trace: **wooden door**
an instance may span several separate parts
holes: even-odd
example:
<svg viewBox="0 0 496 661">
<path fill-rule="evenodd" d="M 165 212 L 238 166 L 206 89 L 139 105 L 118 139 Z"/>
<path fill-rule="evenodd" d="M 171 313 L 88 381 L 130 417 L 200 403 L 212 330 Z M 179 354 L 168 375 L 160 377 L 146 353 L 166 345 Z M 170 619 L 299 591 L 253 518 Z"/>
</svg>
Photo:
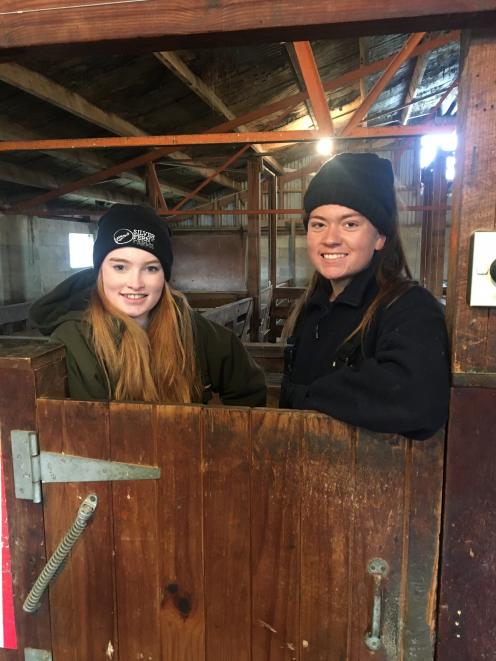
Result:
<svg viewBox="0 0 496 661">
<path fill-rule="evenodd" d="M 160 480 L 105 483 L 48 484 L 42 489 L 47 555 L 52 552 L 71 523 L 82 498 L 92 491 L 100 497 L 97 512 L 64 568 L 50 588 L 48 597 L 54 661 L 131 661 L 136 659 L 170 661 L 360 661 L 364 659 L 432 659 L 443 460 L 442 436 L 421 443 L 355 429 L 318 414 L 283 411 L 103 403 L 40 399 L 38 403 L 38 426 L 41 449 L 112 460 L 161 466 Z M 370 559 L 385 559 L 390 569 L 382 584 L 381 647 L 373 654 L 363 642 L 371 624 L 375 579 L 366 571 Z"/>
</svg>

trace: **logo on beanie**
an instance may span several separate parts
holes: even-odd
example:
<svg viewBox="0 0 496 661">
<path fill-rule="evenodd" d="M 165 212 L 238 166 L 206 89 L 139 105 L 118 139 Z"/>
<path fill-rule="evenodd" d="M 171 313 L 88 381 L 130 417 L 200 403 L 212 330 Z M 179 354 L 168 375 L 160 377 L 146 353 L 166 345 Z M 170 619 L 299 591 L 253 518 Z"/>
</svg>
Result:
<svg viewBox="0 0 496 661">
<path fill-rule="evenodd" d="M 114 232 L 113 238 L 115 243 L 119 245 L 133 244 L 137 247 L 141 247 L 150 249 L 154 249 L 155 234 L 145 230 L 134 229 L 132 230 L 123 228 Z"/>
</svg>

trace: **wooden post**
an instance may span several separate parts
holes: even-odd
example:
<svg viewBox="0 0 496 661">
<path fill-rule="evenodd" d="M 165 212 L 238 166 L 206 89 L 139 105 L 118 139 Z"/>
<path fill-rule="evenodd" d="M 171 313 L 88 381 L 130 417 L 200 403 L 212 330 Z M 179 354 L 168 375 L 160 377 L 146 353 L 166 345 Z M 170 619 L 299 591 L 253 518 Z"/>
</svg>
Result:
<svg viewBox="0 0 496 661">
<path fill-rule="evenodd" d="M 446 152 L 439 151 L 431 168 L 424 170 L 424 194 L 423 205 L 432 207 L 432 209 L 423 212 L 422 225 L 420 280 L 422 285 L 431 291 L 436 298 L 440 298 L 442 294 L 443 284 L 446 224 L 447 185 L 446 174 Z"/>
<path fill-rule="evenodd" d="M 248 295 L 253 298 L 253 312 L 251 318 L 251 322 L 250 337 L 251 341 L 258 341 L 258 336 L 260 321 L 260 255 L 261 225 L 259 215 L 248 215 L 248 244 L 247 248 L 248 256 L 248 264 L 247 283 Z M 248 209 L 260 209 L 261 205 L 261 164 L 259 159 L 252 159 L 248 161 L 247 175 L 248 177 L 248 192 L 247 201 Z"/>
<path fill-rule="evenodd" d="M 494 430 L 496 423 L 496 308 L 468 307 L 467 299 L 470 235 L 475 230 L 496 230 L 496 183 L 494 158 L 496 151 L 496 87 L 494 83 L 494 62 L 496 58 L 496 33 L 493 29 L 492 33 L 464 33 L 462 40 L 462 68 L 458 116 L 459 136 L 454 193 L 450 262 L 448 282 L 448 317 L 452 338 L 453 392 L 448 430 L 443 547 L 438 626 L 438 661 L 461 661 L 493 658 L 496 645 L 496 613 L 493 607 L 496 578 L 494 551 L 496 544 L 496 455 L 494 451 Z"/>
<path fill-rule="evenodd" d="M 277 213 L 269 215 L 269 280 L 274 289 L 277 285 L 277 225 L 278 217 Z M 269 180 L 268 200 L 269 208 L 276 209 L 278 204 L 277 193 L 278 178 L 275 176 L 271 176 Z"/>
<path fill-rule="evenodd" d="M 65 375 L 64 352 L 60 345 L 41 339 L 30 339 L 0 338 L 0 419 L 1 455 L 5 488 L 12 573 L 14 577 L 13 590 L 17 645 L 18 650 L 0 650 L 0 661 L 24 661 L 24 648 L 51 650 L 51 640 L 48 601 L 43 599 L 41 607 L 34 615 L 22 612 L 23 602 L 46 561 L 42 505 L 26 500 L 15 499 L 10 433 L 12 429 L 36 430 L 36 398 L 42 396 L 63 396 Z"/>
</svg>

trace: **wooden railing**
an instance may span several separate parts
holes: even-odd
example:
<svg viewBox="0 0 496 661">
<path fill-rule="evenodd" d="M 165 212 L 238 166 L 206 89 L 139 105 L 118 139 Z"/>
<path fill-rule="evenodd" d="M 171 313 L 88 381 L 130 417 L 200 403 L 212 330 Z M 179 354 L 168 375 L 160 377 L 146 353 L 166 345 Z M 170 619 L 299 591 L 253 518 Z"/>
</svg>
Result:
<svg viewBox="0 0 496 661">
<path fill-rule="evenodd" d="M 271 310 L 270 316 L 271 320 L 270 326 L 271 330 L 270 340 L 274 342 L 281 335 L 282 329 L 294 306 L 296 301 L 304 293 L 304 288 L 294 287 L 276 287 L 273 291 Z"/>
</svg>

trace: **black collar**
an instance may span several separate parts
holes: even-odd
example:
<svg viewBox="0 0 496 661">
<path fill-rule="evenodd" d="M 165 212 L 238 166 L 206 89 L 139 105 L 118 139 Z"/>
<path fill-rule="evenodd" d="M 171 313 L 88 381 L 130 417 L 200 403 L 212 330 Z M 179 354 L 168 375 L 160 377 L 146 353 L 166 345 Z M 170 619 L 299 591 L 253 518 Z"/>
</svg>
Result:
<svg viewBox="0 0 496 661">
<path fill-rule="evenodd" d="M 354 277 L 351 281 L 333 302 L 333 304 L 343 304 L 355 307 L 361 306 L 364 302 L 365 298 L 370 296 L 370 291 L 377 290 L 377 284 L 375 279 L 375 275 L 378 264 L 378 253 L 376 253 L 368 267 Z M 308 307 L 314 307 L 327 308 L 330 302 L 331 288 L 330 281 L 320 276 L 314 294 L 309 298 Z"/>
</svg>

